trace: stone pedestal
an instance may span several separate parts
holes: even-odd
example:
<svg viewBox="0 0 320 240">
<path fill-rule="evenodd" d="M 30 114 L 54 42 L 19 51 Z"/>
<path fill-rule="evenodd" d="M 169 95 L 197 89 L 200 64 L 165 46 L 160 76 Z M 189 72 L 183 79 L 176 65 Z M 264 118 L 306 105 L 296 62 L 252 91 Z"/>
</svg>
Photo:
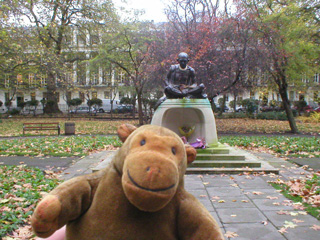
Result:
<svg viewBox="0 0 320 240">
<path fill-rule="evenodd" d="M 208 99 L 168 99 L 159 106 L 155 112 L 151 122 L 152 125 L 157 125 L 169 128 L 180 136 L 181 136 L 179 129 L 179 127 L 195 127 L 194 131 L 188 138 L 188 142 L 191 143 L 196 142 L 196 138 L 204 138 L 207 146 L 218 146 L 218 141 L 215 120 L 211 106 L 211 105 Z"/>
</svg>

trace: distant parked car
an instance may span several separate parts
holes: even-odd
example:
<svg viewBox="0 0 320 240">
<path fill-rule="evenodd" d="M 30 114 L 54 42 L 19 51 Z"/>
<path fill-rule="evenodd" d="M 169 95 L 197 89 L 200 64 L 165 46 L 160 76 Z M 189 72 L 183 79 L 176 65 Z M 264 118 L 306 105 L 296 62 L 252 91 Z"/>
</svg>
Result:
<svg viewBox="0 0 320 240">
<path fill-rule="evenodd" d="M 243 107 L 236 107 L 236 112 L 244 112 L 247 110 Z"/>
<path fill-rule="evenodd" d="M 230 110 L 229 109 L 226 105 L 224 108 L 224 111 L 222 112 L 226 112 Z M 220 107 L 219 105 L 217 108 L 216 106 L 216 111 L 219 112 L 221 108 Z"/>
<path fill-rule="evenodd" d="M 70 110 L 70 113 L 74 114 L 75 113 L 83 114 L 84 113 L 89 113 L 89 107 L 78 107 L 78 108 Z M 96 113 L 96 111 L 94 107 L 91 107 L 91 113 Z"/>
<path fill-rule="evenodd" d="M 116 113 L 129 113 L 133 111 L 133 106 L 129 105 L 118 105 L 117 108 L 113 109 L 113 112 Z"/>
<path fill-rule="evenodd" d="M 309 112 L 314 110 L 310 105 L 306 105 L 308 106 L 305 106 L 303 110 L 306 112 Z"/>
<path fill-rule="evenodd" d="M 317 107 L 313 109 L 311 108 L 310 108 L 304 111 L 308 112 L 306 113 L 316 112 L 320 113 L 320 107 Z"/>
</svg>

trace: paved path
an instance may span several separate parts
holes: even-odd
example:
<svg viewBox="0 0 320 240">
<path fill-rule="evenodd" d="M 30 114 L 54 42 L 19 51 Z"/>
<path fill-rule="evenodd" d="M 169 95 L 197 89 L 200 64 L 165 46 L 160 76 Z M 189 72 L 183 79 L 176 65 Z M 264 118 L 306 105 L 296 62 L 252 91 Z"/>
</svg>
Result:
<svg viewBox="0 0 320 240">
<path fill-rule="evenodd" d="M 217 221 L 225 233 L 234 233 L 236 237 L 230 239 L 245 240 L 311 240 L 320 239 L 320 232 L 310 228 L 315 225 L 320 226 L 320 221 L 309 215 L 299 208 L 299 204 L 294 204 L 273 188 L 267 181 L 278 179 L 277 178 L 285 180 L 302 177 L 310 173 L 290 163 L 269 154 L 261 153 L 255 155 L 275 167 L 280 168 L 280 175 L 271 174 L 267 175 L 228 175 L 224 174 L 218 175 L 185 175 L 185 188 L 200 200 Z M 42 159 L 32 158 L 12 157 L 11 161 L 22 162 L 28 165 L 35 165 L 43 160 L 47 161 L 46 164 L 42 164 L 41 168 L 49 168 L 49 166 L 59 166 L 58 169 L 65 168 L 60 178 L 69 179 L 76 176 L 88 173 L 106 158 L 115 153 L 111 151 L 106 151 L 91 155 L 82 159 L 76 158 L 46 158 Z M 9 157 L 0 157 L 0 163 L 5 164 L 9 164 Z M 294 228 L 289 228 L 282 234 L 278 231 L 286 225 L 294 226 Z M 319 160 L 316 166 L 319 167 Z"/>
</svg>

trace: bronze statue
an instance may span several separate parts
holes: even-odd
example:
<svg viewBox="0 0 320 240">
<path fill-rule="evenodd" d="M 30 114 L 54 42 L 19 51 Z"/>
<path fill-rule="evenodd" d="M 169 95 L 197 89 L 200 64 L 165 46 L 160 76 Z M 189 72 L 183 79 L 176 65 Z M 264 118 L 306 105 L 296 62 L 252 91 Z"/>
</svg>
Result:
<svg viewBox="0 0 320 240">
<path fill-rule="evenodd" d="M 167 75 L 167 78 L 165 82 L 166 86 L 164 90 L 166 97 L 170 99 L 175 98 L 205 98 L 208 96 L 203 92 L 204 88 L 204 84 L 197 85 L 195 81 L 195 72 L 193 68 L 187 65 L 189 58 L 187 54 L 182 51 L 178 56 L 177 60 L 179 64 L 173 65 L 172 64 Z"/>
</svg>

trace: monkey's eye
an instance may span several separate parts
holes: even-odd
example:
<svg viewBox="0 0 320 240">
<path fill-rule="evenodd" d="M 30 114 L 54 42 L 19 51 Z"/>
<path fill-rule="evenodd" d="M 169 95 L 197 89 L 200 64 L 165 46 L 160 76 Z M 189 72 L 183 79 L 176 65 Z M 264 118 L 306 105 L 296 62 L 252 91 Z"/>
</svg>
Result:
<svg viewBox="0 0 320 240">
<path fill-rule="evenodd" d="M 172 147 L 171 150 L 174 155 L 176 155 L 176 148 L 174 147 Z"/>
<path fill-rule="evenodd" d="M 145 145 L 146 141 L 145 139 L 144 139 L 140 141 L 140 145 L 142 146 Z"/>
</svg>

